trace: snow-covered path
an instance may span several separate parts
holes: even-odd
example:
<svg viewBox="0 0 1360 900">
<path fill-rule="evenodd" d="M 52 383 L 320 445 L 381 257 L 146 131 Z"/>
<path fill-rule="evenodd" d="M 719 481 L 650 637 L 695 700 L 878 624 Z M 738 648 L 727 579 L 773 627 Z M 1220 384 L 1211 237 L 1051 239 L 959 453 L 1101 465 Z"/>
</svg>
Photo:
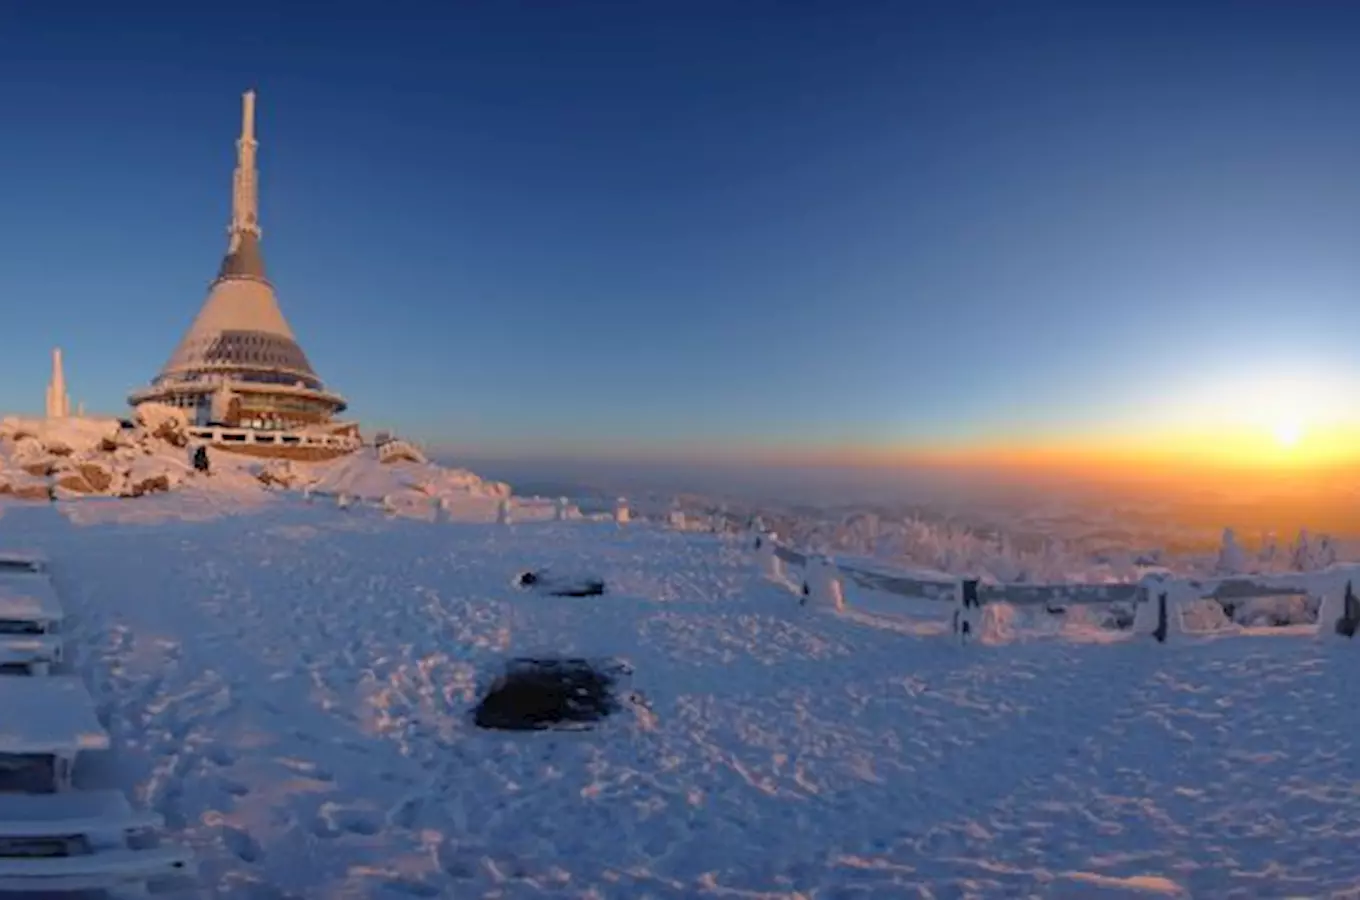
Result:
<svg viewBox="0 0 1360 900">
<path fill-rule="evenodd" d="M 117 782 L 167 816 L 175 837 L 199 853 L 205 895 L 228 897 L 882 897 L 1325 896 L 1360 888 L 1360 711 L 1345 687 L 1360 678 L 1360 645 L 1300 638 L 1240 638 L 1177 646 L 1043 642 L 967 648 L 797 606 L 796 597 L 758 581 L 748 558 L 714 537 L 579 523 L 513 526 L 438 525 L 280 502 L 240 516 L 190 523 L 73 525 L 49 509 L 10 507 L 0 521 L 2 541 L 48 551 L 67 607 L 79 617 L 77 664 L 106 710 L 117 751 L 78 777 Z M 466 720 L 480 684 L 506 656 L 543 652 L 625 657 L 647 702 L 590 733 L 512 735 L 477 731 Z M 509 586 L 516 571 L 546 564 L 595 571 L 609 579 L 612 594 L 579 601 L 519 593 Z"/>
</svg>

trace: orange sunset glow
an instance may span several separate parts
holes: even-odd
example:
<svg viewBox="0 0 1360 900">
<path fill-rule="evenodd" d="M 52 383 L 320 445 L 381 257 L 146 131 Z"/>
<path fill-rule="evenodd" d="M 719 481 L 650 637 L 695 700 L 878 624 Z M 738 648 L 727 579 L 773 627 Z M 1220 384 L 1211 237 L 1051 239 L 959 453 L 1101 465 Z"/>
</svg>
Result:
<svg viewBox="0 0 1360 900">
<path fill-rule="evenodd" d="M 847 453 L 846 460 L 871 465 L 920 465 L 954 467 L 983 467 L 1021 471 L 1046 470 L 1135 477 L 1152 473 L 1165 477 L 1226 478 L 1265 474 L 1322 475 L 1330 471 L 1360 468 L 1360 387 L 1345 379 L 1316 373 L 1307 375 L 1223 378 L 1189 385 L 1172 398 L 1121 414 L 1112 410 L 1107 421 L 1069 427 L 973 436 L 965 439 L 907 442 L 892 446 L 858 448 Z"/>
<path fill-rule="evenodd" d="M 1283 423 L 1269 430 L 1174 431 L 1138 435 L 1055 438 L 1045 440 L 1003 441 L 927 448 L 904 453 L 901 461 L 950 466 L 991 466 L 1027 468 L 1088 469 L 1151 468 L 1198 473 L 1206 470 L 1316 472 L 1360 464 L 1360 429 L 1310 429 L 1295 423 Z M 885 452 L 881 461 L 887 462 L 893 454 Z"/>
</svg>

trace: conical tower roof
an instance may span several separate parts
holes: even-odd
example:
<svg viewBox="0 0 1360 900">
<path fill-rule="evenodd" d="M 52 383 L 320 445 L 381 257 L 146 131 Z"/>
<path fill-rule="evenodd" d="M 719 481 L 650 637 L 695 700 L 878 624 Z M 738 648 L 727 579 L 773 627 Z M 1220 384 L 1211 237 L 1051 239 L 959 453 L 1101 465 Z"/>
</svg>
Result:
<svg viewBox="0 0 1360 900">
<path fill-rule="evenodd" d="M 238 142 L 238 164 L 234 174 L 233 213 L 229 233 L 229 247 L 202 309 L 159 374 L 157 382 L 199 372 L 239 369 L 276 371 L 281 377 L 293 376 L 311 387 L 320 388 L 320 382 L 285 319 L 271 284 L 267 281 L 260 245 L 254 116 L 254 91 L 244 94 L 242 135 Z"/>
</svg>

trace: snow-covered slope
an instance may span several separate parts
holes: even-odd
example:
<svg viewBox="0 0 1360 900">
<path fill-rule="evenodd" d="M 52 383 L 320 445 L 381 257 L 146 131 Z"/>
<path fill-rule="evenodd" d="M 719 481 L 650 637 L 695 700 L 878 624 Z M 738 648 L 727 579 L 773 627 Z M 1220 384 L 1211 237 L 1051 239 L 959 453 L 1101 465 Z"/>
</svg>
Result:
<svg viewBox="0 0 1360 900">
<path fill-rule="evenodd" d="M 1360 880 L 1360 808 L 1351 771 L 1360 713 L 1347 688 L 1360 677 L 1360 647 L 1341 640 L 1236 638 L 1175 647 L 1128 641 L 1104 645 L 1054 641 L 960 648 L 940 636 L 938 606 L 856 594 L 846 614 L 800 606 L 787 590 L 760 581 L 747 554 L 723 537 L 579 522 L 507 526 L 431 523 L 279 497 L 246 516 L 125 528 L 81 528 L 49 506 L 10 504 L 0 530 L 44 551 L 79 630 L 71 636 L 79 667 L 102 702 L 117 750 L 76 773 L 88 785 L 115 783 L 167 817 L 172 838 L 196 848 L 206 897 L 963 897 L 1330 896 Z M 513 734 L 478 731 L 467 717 L 481 688 L 508 656 L 546 652 L 626 658 L 644 701 L 592 732 Z M 513 589 L 514 574 L 542 566 L 598 572 L 611 586 L 605 597 L 566 600 Z M 190 505 L 187 491 L 154 502 Z"/>
</svg>

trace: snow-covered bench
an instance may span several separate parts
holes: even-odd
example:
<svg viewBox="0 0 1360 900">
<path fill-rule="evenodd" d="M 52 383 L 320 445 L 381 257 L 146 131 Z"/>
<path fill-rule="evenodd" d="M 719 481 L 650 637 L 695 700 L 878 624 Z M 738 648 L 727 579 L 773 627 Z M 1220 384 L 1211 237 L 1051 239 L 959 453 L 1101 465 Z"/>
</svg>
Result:
<svg viewBox="0 0 1360 900">
<path fill-rule="evenodd" d="M 52 634 L 12 634 L 0 633 L 0 667 L 9 666 L 25 667 L 32 675 L 47 675 L 50 666 L 61 661 L 63 653 L 63 641 L 60 635 Z"/>
<path fill-rule="evenodd" d="M 120 791 L 92 791 L 51 794 L 0 794 L 0 893 L 28 893 L 109 890 L 121 885 L 189 875 L 193 871 L 189 854 L 175 848 L 134 848 L 128 841 L 134 835 L 162 827 L 161 817 L 153 813 L 133 811 Z"/>
<path fill-rule="evenodd" d="M 63 643 L 59 635 L 64 617 L 64 611 L 48 578 L 41 571 L 5 569 L 0 565 L 0 665 L 19 665 L 27 667 L 36 674 L 45 674 L 49 666 L 61 661 Z"/>
<path fill-rule="evenodd" d="M 41 573 L 48 571 L 48 562 L 46 556 L 35 551 L 12 550 L 0 550 L 0 572 Z"/>
<path fill-rule="evenodd" d="M 0 633 L 47 633 L 57 631 L 65 616 L 62 606 L 50 581 L 42 574 L 19 574 L 0 570 Z"/>
<path fill-rule="evenodd" d="M 0 768 L 21 769 L 35 765 L 50 765 L 53 788 L 58 791 L 70 790 L 74 762 L 81 751 L 106 750 L 110 745 L 109 735 L 99 723 L 93 699 L 80 678 L 68 675 L 43 677 L 0 676 Z"/>
</svg>

